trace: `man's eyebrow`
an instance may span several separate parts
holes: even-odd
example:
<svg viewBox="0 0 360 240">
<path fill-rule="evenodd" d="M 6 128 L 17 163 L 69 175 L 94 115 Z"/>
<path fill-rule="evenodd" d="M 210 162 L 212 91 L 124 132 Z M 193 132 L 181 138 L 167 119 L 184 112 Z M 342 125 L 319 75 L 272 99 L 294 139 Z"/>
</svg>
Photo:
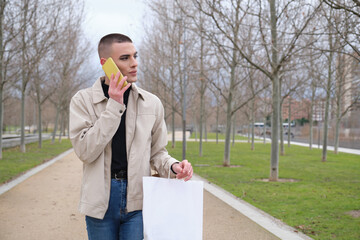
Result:
<svg viewBox="0 0 360 240">
<path fill-rule="evenodd" d="M 123 54 L 125 55 L 121 55 L 120 57 L 128 57 L 132 54 Z M 139 53 L 137 52 L 136 52 L 132 55 L 137 55 Z"/>
</svg>

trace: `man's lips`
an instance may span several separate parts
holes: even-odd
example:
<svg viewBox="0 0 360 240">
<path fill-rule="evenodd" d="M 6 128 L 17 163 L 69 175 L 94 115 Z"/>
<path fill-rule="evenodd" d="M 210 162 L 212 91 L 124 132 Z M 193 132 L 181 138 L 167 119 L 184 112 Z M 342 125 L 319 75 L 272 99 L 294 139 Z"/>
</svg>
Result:
<svg viewBox="0 0 360 240">
<path fill-rule="evenodd" d="M 132 71 L 128 73 L 132 76 L 136 76 L 137 75 L 137 71 Z"/>
</svg>

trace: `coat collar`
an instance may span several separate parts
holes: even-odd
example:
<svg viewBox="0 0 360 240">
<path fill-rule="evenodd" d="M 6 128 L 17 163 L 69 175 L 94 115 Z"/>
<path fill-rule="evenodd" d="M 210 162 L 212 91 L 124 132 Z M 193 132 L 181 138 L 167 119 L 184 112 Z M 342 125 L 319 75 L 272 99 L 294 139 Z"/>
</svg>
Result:
<svg viewBox="0 0 360 240">
<path fill-rule="evenodd" d="M 104 78 L 105 77 L 101 77 L 97 79 L 97 80 L 93 85 L 92 87 L 93 97 L 94 104 L 96 104 L 106 100 L 107 99 L 104 94 L 102 87 L 101 82 Z M 137 87 L 135 83 L 132 83 L 132 94 L 135 94 L 136 99 L 138 97 L 145 101 L 143 90 L 141 88 Z"/>
</svg>

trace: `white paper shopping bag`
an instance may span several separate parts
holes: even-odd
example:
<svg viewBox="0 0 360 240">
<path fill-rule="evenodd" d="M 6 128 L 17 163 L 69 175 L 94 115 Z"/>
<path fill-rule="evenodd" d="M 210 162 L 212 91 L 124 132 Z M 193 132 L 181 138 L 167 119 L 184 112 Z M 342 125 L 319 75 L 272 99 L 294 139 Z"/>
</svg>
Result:
<svg viewBox="0 0 360 240">
<path fill-rule="evenodd" d="M 143 177 L 143 190 L 144 194 L 143 203 L 143 211 L 144 233 L 145 240 L 202 240 L 203 222 L 203 182 L 199 181 L 190 181 L 186 182 L 182 180 L 151 177 Z"/>
</svg>

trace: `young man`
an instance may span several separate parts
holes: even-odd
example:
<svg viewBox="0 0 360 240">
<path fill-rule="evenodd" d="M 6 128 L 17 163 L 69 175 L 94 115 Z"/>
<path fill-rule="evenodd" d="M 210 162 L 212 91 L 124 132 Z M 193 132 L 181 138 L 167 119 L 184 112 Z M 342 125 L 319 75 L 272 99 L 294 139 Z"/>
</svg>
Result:
<svg viewBox="0 0 360 240">
<path fill-rule="evenodd" d="M 118 83 L 119 74 L 108 79 L 107 76 L 98 78 L 92 87 L 80 91 L 73 96 L 70 105 L 70 136 L 75 152 L 83 163 L 83 174 L 81 196 L 79 207 L 80 212 L 86 215 L 86 222 L 89 240 L 110 240 L 114 239 L 129 240 L 143 239 L 142 204 L 143 200 L 142 183 L 142 176 L 150 176 L 152 167 L 156 169 L 161 177 L 169 176 L 187 180 L 192 177 L 193 171 L 191 164 L 186 160 L 180 162 L 170 156 L 165 148 L 167 144 L 167 131 L 164 119 L 164 110 L 160 100 L 154 95 L 136 86 L 137 76 L 137 52 L 130 38 L 121 34 L 108 34 L 99 41 L 98 50 L 101 66 L 110 56 L 125 77 Z M 128 82 L 127 86 L 122 88 L 124 81 Z"/>
</svg>

